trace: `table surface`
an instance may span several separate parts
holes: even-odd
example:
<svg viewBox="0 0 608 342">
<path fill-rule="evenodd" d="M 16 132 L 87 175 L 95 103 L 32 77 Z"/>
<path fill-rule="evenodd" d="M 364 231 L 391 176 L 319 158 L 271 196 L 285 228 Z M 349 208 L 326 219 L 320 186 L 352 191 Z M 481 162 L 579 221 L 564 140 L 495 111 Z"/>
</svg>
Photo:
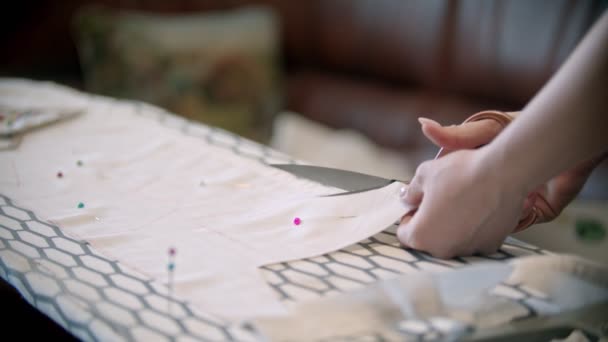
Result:
<svg viewBox="0 0 608 342">
<path fill-rule="evenodd" d="M 0 191 L 0 276 L 17 289 L 28 302 L 81 340 L 135 340 L 187 338 L 214 340 L 255 340 L 255 336 L 248 327 L 241 324 L 220 319 L 193 306 L 188 300 L 168 296 L 166 286 L 158 281 L 124 266 L 120 261 L 107 259 L 87 243 L 66 235 L 60 227 L 42 219 L 30 208 L 23 208 Z M 495 255 L 438 260 L 424 253 L 401 247 L 395 235 L 395 225 L 384 231 L 349 247 L 322 256 L 264 266 L 262 272 L 267 283 L 281 301 L 291 303 L 330 295 L 359 288 L 382 279 L 393 278 L 400 274 L 453 269 L 481 262 L 504 262 L 520 256 L 546 254 L 541 248 L 509 239 Z M 141 103 L 122 101 L 131 105 L 134 112 L 165 124 L 168 128 L 200 139 L 200 143 L 219 146 L 226 151 L 264 164 L 297 162 L 290 157 L 261 145 L 254 144 L 228 132 L 184 120 L 164 111 Z M 521 305 L 521 311 L 508 320 L 535 316 L 534 302 L 544 298 L 520 284 L 501 284 L 493 292 Z M 93 101 L 115 101 L 103 98 L 89 97 Z M 429 331 L 408 333 L 422 336 Z"/>
</svg>

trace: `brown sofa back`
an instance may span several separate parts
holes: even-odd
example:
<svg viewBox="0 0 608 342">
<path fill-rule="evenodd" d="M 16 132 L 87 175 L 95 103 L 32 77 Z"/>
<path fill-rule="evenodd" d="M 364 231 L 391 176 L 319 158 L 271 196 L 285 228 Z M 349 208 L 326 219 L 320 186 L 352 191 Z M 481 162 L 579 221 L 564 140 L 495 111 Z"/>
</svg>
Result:
<svg viewBox="0 0 608 342">
<path fill-rule="evenodd" d="M 70 43 L 69 22 L 75 10 L 84 4 L 97 3 L 110 7 L 176 13 L 224 9 L 247 5 L 269 5 L 277 10 L 282 21 L 283 51 L 287 68 L 286 89 L 289 108 L 329 125 L 359 129 L 381 144 L 395 148 L 416 145 L 414 141 L 420 135 L 414 118 L 419 115 L 428 115 L 444 122 L 457 122 L 477 110 L 491 108 L 509 110 L 520 109 L 535 94 L 567 56 L 608 4 L 605 0 L 300 0 L 184 0 L 166 1 L 74 0 L 69 1 L 43 1 L 33 5 L 23 5 L 9 18 L 10 30 L 3 31 L 6 53 L 0 57 L 0 66 L 49 66 L 63 70 L 77 70 L 76 51 Z"/>
<path fill-rule="evenodd" d="M 380 79 L 399 84 L 421 86 L 492 98 L 515 103 L 524 103 L 533 95 L 564 60 L 606 5 L 606 1 L 586 0 L 527 1 L 515 0 L 409 0 L 330 0 L 326 1 L 308 1 L 272 2 L 283 13 L 286 52 L 293 67 L 312 67 Z"/>
</svg>

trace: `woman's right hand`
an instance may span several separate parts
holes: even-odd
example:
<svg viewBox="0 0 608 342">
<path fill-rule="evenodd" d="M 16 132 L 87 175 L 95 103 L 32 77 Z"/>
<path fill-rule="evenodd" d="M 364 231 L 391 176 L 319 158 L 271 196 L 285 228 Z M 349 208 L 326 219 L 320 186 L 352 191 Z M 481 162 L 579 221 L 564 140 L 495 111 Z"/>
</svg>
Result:
<svg viewBox="0 0 608 342">
<path fill-rule="evenodd" d="M 517 230 L 525 229 L 532 224 L 551 221 L 558 216 L 561 212 L 578 194 L 594 168 L 598 165 L 602 158 L 594 158 L 560 174 L 538 188 L 527 196 L 520 219 L 520 225 Z M 420 118 L 421 127 L 424 135 L 432 142 L 442 149 L 442 156 L 452 151 L 466 149 L 473 149 L 491 142 L 505 127 L 496 120 L 489 119 L 467 122 L 460 125 L 443 126 L 435 121 L 425 118 Z M 520 113 L 508 113 L 514 118 Z M 526 222 L 529 217 L 533 219 Z"/>
</svg>

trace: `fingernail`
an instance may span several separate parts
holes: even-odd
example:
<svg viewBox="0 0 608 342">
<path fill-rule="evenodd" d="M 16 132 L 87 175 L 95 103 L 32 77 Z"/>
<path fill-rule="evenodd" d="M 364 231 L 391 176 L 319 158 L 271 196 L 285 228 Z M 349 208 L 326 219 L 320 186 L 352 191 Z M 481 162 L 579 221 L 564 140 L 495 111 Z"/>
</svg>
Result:
<svg viewBox="0 0 608 342">
<path fill-rule="evenodd" d="M 399 194 L 401 198 L 405 197 L 407 193 L 408 190 L 407 187 L 403 186 L 405 187 L 401 187 Z"/>
<path fill-rule="evenodd" d="M 419 117 L 418 120 L 421 125 L 426 125 L 424 124 L 430 125 L 441 126 L 438 122 L 431 119 L 430 119 L 423 117 Z"/>
</svg>

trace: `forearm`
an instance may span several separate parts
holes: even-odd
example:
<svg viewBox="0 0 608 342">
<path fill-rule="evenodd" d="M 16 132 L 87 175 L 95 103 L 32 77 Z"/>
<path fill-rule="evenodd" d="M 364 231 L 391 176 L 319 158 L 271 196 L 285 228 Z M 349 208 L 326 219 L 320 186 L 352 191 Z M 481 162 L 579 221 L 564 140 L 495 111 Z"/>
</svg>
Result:
<svg viewBox="0 0 608 342">
<path fill-rule="evenodd" d="M 518 118 L 495 140 L 480 151 L 484 165 L 491 165 L 508 173 L 507 177 L 523 187 L 520 190 L 526 193 L 553 176 L 583 161 L 597 156 L 608 148 L 608 96 L 608 14 L 605 14 L 552 79 L 526 107 Z"/>
</svg>

